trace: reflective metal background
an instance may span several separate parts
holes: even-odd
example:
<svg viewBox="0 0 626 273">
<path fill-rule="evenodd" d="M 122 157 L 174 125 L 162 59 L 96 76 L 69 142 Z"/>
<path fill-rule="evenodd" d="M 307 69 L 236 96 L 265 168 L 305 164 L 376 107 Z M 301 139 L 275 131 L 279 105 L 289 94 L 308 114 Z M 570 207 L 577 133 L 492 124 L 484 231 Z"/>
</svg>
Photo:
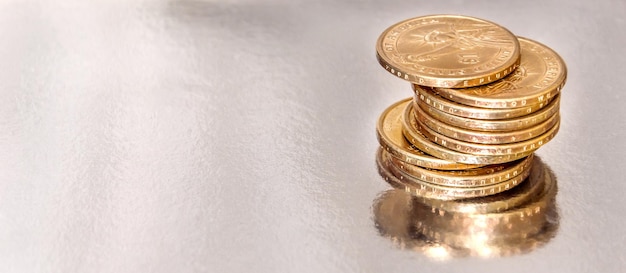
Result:
<svg viewBox="0 0 626 273">
<path fill-rule="evenodd" d="M 190 1 L 110 1 L 1 1 L 0 14 L 0 272 L 403 272 L 618 272 L 626 265 L 624 224 L 625 192 L 626 112 L 624 107 L 626 23 L 624 1 L 350 1 Z M 388 105 L 411 94 L 410 85 L 386 73 L 376 62 L 373 48 L 380 31 L 401 19 L 435 13 L 460 13 L 497 21 L 518 35 L 538 40 L 559 52 L 568 64 L 569 79 L 562 97 L 562 126 L 558 137 L 537 152 L 558 177 L 557 205 L 561 219 L 556 235 L 544 246 L 524 255 L 495 259 L 467 258 L 436 261 L 421 253 L 400 249 L 375 229 L 371 206 L 379 194 L 388 189 L 375 167 L 375 120 Z"/>
</svg>

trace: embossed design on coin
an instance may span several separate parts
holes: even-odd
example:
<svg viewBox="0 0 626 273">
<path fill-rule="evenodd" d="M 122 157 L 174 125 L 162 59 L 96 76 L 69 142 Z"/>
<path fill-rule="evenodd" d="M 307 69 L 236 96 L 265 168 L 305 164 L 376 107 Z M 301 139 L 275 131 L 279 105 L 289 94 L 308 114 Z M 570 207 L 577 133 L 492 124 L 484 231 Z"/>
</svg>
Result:
<svg viewBox="0 0 626 273">
<path fill-rule="evenodd" d="M 510 45 L 510 38 L 506 35 L 498 35 L 504 33 L 499 31 L 497 26 L 484 23 L 467 23 L 467 21 L 460 21 L 457 23 L 452 22 L 447 24 L 434 24 L 427 27 L 413 29 L 406 34 L 407 40 L 402 47 L 411 48 L 404 53 L 399 52 L 393 55 L 393 58 L 416 69 L 421 68 L 418 66 L 425 66 L 431 68 L 438 68 L 441 64 L 434 62 L 439 60 L 446 61 L 453 61 L 465 65 L 473 65 L 479 63 L 484 55 L 493 54 L 491 51 L 499 51 L 500 48 Z"/>
<path fill-rule="evenodd" d="M 534 76 L 539 74 L 539 72 L 534 70 L 532 66 L 529 66 L 528 61 L 524 61 L 522 58 L 522 61 L 517 69 L 506 77 L 499 81 L 494 82 L 490 84 L 484 86 L 484 88 L 475 88 L 471 90 L 474 94 L 482 96 L 491 95 L 510 92 L 521 88 L 520 83 L 523 79 Z"/>
<path fill-rule="evenodd" d="M 446 87 L 467 87 L 485 84 L 499 79 L 512 72 L 519 62 L 519 44 L 516 37 L 510 32 L 504 28 L 491 22 L 471 17 L 448 15 L 433 15 L 406 20 L 395 25 L 386 30 L 380 37 L 378 42 L 377 51 L 379 62 L 391 73 L 406 80 L 425 86 Z"/>
</svg>

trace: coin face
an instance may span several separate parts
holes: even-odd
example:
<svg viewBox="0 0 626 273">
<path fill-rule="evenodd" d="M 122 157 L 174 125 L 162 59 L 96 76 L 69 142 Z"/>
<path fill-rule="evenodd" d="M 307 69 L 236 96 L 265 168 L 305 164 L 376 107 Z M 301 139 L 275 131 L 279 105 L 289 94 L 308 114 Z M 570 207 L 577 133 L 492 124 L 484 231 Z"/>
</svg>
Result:
<svg viewBox="0 0 626 273">
<path fill-rule="evenodd" d="M 393 156 L 410 164 L 416 165 L 427 168 L 445 170 L 469 169 L 483 166 L 478 164 L 464 164 L 442 159 L 436 158 L 425 153 L 411 145 L 404 137 L 402 131 L 402 119 L 404 110 L 407 105 L 411 103 L 411 99 L 407 98 L 392 105 L 383 112 L 380 117 L 377 126 L 377 135 L 379 142 L 383 148 Z"/>
<path fill-rule="evenodd" d="M 525 38 L 519 38 L 521 49 L 521 59 L 520 66 L 511 74 L 499 81 L 487 85 L 463 89 L 435 88 L 435 92 L 449 100 L 472 106 L 490 108 L 514 108 L 543 103 L 559 93 L 565 82 L 567 73 L 565 63 L 558 54 L 548 47 L 538 42 Z"/>
<path fill-rule="evenodd" d="M 463 88 L 487 84 L 502 78 L 513 71 L 519 63 L 520 55 L 520 46 L 516 37 L 509 31 L 503 27 L 488 21 L 472 17 L 453 15 L 433 15 L 409 19 L 398 23 L 390 27 L 382 33 L 377 42 L 377 57 L 381 65 L 388 71 L 398 77 L 423 86 L 455 88 Z"/>
</svg>

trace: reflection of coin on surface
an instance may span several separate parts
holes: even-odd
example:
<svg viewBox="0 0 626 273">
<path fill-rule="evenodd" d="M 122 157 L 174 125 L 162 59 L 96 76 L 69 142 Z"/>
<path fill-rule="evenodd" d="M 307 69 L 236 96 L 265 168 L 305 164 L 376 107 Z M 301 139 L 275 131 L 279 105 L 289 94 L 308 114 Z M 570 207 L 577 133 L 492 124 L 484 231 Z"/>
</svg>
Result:
<svg viewBox="0 0 626 273">
<path fill-rule="evenodd" d="M 544 245 L 554 237 L 558 229 L 559 219 L 555 199 L 557 190 L 556 179 L 547 166 L 543 166 L 542 170 L 546 174 L 541 182 L 544 190 L 540 193 L 530 197 L 525 204 L 498 213 L 452 213 L 431 207 L 419 201 L 419 199 L 402 190 L 395 189 L 382 192 L 374 201 L 372 208 L 375 224 L 381 236 L 388 238 L 397 246 L 404 249 L 410 249 L 434 258 L 445 258 L 470 256 L 491 257 L 516 255 L 530 252 Z M 513 196 L 506 192 L 501 195 Z M 518 223 L 517 227 L 511 223 Z M 471 202 L 470 198 L 465 202 Z"/>
</svg>

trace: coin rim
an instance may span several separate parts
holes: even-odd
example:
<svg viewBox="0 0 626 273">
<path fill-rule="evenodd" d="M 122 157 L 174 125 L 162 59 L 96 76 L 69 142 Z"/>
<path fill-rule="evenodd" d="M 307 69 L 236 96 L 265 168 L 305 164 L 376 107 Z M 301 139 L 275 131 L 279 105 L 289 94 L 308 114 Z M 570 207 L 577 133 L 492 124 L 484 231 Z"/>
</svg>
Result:
<svg viewBox="0 0 626 273">
<path fill-rule="evenodd" d="M 515 131 L 530 128 L 545 121 L 560 110 L 560 95 L 557 95 L 552 99 L 550 103 L 541 109 L 531 114 L 524 116 L 510 119 L 498 120 L 488 120 L 472 119 L 464 117 L 456 116 L 432 107 L 421 100 L 416 101 L 412 101 L 432 117 L 444 123 L 454 126 L 470 130 L 490 132 Z"/>
<path fill-rule="evenodd" d="M 552 98 L 552 97 L 540 103 L 532 104 L 528 104 L 522 107 L 512 108 L 480 108 L 458 103 L 445 98 L 440 95 L 435 93 L 430 87 L 412 85 L 414 93 L 414 100 L 419 99 L 432 107 L 456 116 L 474 119 L 489 120 L 498 120 L 516 118 L 531 114 L 542 109 L 544 106 L 548 105 Z"/>
<path fill-rule="evenodd" d="M 534 126 L 525 129 L 510 131 L 491 131 L 493 132 L 469 130 L 442 122 L 426 113 L 421 107 L 413 107 L 417 119 L 433 130 L 445 136 L 472 143 L 491 144 L 500 144 L 511 143 L 528 140 L 538 136 L 546 132 L 556 124 L 557 119 L 560 119 L 560 114 L 557 112 L 545 121 Z"/>
<path fill-rule="evenodd" d="M 478 155 L 498 155 L 503 153 L 518 153 L 526 151 L 529 146 L 535 146 L 540 147 L 544 145 L 554 138 L 560 129 L 560 120 L 546 132 L 528 140 L 513 143 L 501 144 L 482 144 L 467 142 L 445 136 L 428 127 L 416 118 L 419 131 L 430 140 L 440 145 L 449 149 L 463 153 Z"/>
</svg>

